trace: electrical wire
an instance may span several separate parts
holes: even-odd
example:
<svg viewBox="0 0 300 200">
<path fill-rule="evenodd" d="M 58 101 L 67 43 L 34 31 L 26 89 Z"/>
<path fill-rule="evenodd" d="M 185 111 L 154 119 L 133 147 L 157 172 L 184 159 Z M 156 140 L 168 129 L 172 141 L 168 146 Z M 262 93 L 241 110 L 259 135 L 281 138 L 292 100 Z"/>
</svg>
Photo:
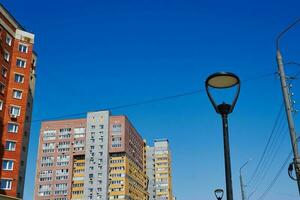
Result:
<svg viewBox="0 0 300 200">
<path fill-rule="evenodd" d="M 133 103 L 115 106 L 97 109 L 96 111 L 113 110 L 121 109 L 126 108 L 138 106 L 143 105 L 150 104 L 163 101 L 180 98 L 181 97 L 189 96 L 205 92 L 205 89 L 198 89 L 200 90 L 189 91 L 191 92 L 186 92 L 169 96 L 162 97 L 146 100 Z M 62 115 L 48 118 L 34 119 L 33 118 L 32 123 L 35 123 L 45 121 L 56 120 L 63 119 L 71 117 L 77 117 L 86 115 L 87 112 L 79 112 L 81 113 L 77 113 Z M 247 79 L 246 79 L 242 82 L 247 82 L 261 79 L 266 78 L 272 76 L 273 76 L 278 73 L 276 72 L 272 72 L 274 73 L 268 73 L 257 76 Z"/>
<path fill-rule="evenodd" d="M 265 199 L 265 198 L 270 191 L 276 183 L 278 179 L 282 172 L 285 168 L 292 156 L 292 151 L 291 151 L 287 158 L 285 160 L 283 164 L 279 170 L 276 175 L 267 188 L 263 193 L 258 199 L 258 200 L 262 200 Z"/>
<path fill-rule="evenodd" d="M 154 103 L 158 102 L 163 101 L 174 99 L 181 97 L 194 95 L 206 91 L 203 89 L 199 89 L 201 90 L 197 90 L 189 92 L 182 93 L 170 96 L 168 96 L 142 101 L 129 104 L 120 105 L 118 106 L 108 107 L 96 110 L 96 111 L 113 110 L 121 109 L 131 107 L 137 106 Z M 34 123 L 35 122 L 45 121 L 52 120 L 60 119 L 70 117 L 74 117 L 84 115 L 87 113 L 85 112 L 80 112 L 82 113 L 78 113 L 63 115 L 59 116 L 50 118 L 33 120 L 32 122 Z M 89 111 L 92 112 L 94 111 Z"/>
<path fill-rule="evenodd" d="M 284 103 L 282 101 L 282 103 L 276 117 L 275 122 L 273 126 L 269 137 L 265 147 L 258 163 L 258 164 L 255 169 L 250 179 L 246 185 L 250 185 L 253 181 L 255 177 L 256 178 L 260 168 L 266 158 L 266 155 L 269 147 L 271 143 L 273 137 L 276 132 L 277 126 L 279 121 L 281 117 L 282 116 Z"/>
<path fill-rule="evenodd" d="M 283 132 L 283 131 L 281 132 L 285 134 L 281 134 L 280 140 L 279 141 L 278 139 L 279 143 L 276 149 L 275 150 L 275 145 L 274 148 L 273 147 L 272 151 L 268 157 L 270 157 L 270 158 L 269 162 L 266 162 L 266 164 L 262 170 L 261 177 L 257 182 L 254 191 L 255 191 L 260 187 L 263 181 L 266 177 L 270 171 L 270 169 L 274 162 L 277 155 L 278 155 L 279 151 L 281 148 L 283 143 L 287 137 L 288 136 L 287 131 Z"/>
</svg>

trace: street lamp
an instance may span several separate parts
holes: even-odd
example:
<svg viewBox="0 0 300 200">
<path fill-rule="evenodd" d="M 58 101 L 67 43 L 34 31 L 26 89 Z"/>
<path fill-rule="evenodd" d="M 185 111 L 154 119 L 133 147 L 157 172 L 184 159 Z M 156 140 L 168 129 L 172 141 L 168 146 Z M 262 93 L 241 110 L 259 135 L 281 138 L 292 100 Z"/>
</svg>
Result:
<svg viewBox="0 0 300 200">
<path fill-rule="evenodd" d="M 232 183 L 231 173 L 230 150 L 229 144 L 228 127 L 228 116 L 233 110 L 238 98 L 240 90 L 240 81 L 239 77 L 232 73 L 226 72 L 220 72 L 213 74 L 208 77 L 205 83 L 207 93 L 210 100 L 216 112 L 222 116 L 223 130 L 224 150 L 225 164 L 226 186 L 226 190 L 227 200 L 233 200 Z M 227 89 L 233 88 L 233 86 L 237 88 L 234 98 L 231 103 L 224 102 L 220 104 L 217 103 L 210 92 L 210 89 L 214 89 L 218 90 Z"/>
<path fill-rule="evenodd" d="M 217 200 L 221 200 L 223 198 L 224 192 L 222 189 L 216 189 L 214 192 L 217 199 Z"/>
<path fill-rule="evenodd" d="M 243 168 L 248 164 L 251 159 L 249 159 L 249 160 L 245 162 L 242 166 L 241 168 L 240 166 L 240 184 L 241 188 L 242 200 L 246 200 L 246 197 L 244 187 L 245 187 L 247 186 L 243 184 L 242 171 Z"/>
</svg>

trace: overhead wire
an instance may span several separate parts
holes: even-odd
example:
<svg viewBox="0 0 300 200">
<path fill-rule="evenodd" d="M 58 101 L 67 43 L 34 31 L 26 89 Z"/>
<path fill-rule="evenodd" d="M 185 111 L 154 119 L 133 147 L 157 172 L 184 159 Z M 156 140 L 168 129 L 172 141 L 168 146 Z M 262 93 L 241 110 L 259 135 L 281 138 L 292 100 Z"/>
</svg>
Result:
<svg viewBox="0 0 300 200">
<path fill-rule="evenodd" d="M 160 97 L 142 101 L 138 101 L 138 102 L 120 105 L 102 108 L 96 110 L 94 111 L 115 110 L 127 108 L 143 105 L 150 104 L 163 101 L 180 98 L 180 97 L 189 96 L 201 93 L 205 91 L 205 89 L 198 89 L 200 90 L 196 90 L 188 92 L 181 93 L 169 96 Z M 34 119 L 33 118 L 32 123 L 35 123 L 45 121 L 56 120 L 63 119 L 71 117 L 77 117 L 85 115 L 88 112 L 80 112 L 78 113 L 67 114 L 63 115 L 46 118 Z M 241 82 L 247 82 L 262 79 L 273 76 L 278 73 L 276 72 L 272 72 L 274 73 L 268 73 L 260 75 L 247 79 Z"/>
<path fill-rule="evenodd" d="M 280 168 L 277 173 L 273 180 L 271 182 L 263 193 L 257 200 L 261 200 L 265 199 L 265 198 L 270 191 L 276 183 L 278 180 L 278 179 L 282 172 L 285 168 L 292 156 L 292 152 L 291 150 L 290 154 L 289 154 Z"/>
<path fill-rule="evenodd" d="M 270 159 L 266 163 L 263 169 L 260 177 L 254 185 L 255 189 L 253 190 L 255 191 L 260 187 L 262 183 L 265 179 L 268 174 L 269 174 L 271 166 L 272 166 L 274 162 L 277 155 L 278 155 L 279 151 L 281 148 L 283 144 L 283 143 L 287 137 L 288 136 L 287 131 L 282 131 L 282 133 L 280 139 L 278 140 L 279 142 L 276 149 L 275 148 L 276 146 L 272 149 L 269 157 Z"/>
<path fill-rule="evenodd" d="M 283 112 L 283 108 L 284 104 L 282 101 L 282 103 L 276 117 L 275 121 L 271 130 L 271 132 L 264 149 L 262 155 L 261 155 L 258 163 L 251 177 L 246 185 L 250 185 L 253 181 L 255 177 L 256 178 L 259 171 L 263 163 L 266 158 L 266 155 L 269 147 L 272 141 L 272 139 L 274 135 L 276 132 L 278 125 L 279 121 L 281 118 Z"/>
</svg>

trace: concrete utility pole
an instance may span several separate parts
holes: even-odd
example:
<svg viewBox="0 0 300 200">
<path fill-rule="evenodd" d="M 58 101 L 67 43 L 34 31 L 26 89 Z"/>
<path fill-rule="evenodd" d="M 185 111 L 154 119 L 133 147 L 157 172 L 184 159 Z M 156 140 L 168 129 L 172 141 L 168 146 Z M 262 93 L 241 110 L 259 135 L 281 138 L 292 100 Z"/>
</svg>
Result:
<svg viewBox="0 0 300 200">
<path fill-rule="evenodd" d="M 279 44 L 281 37 L 293 27 L 300 22 L 300 17 L 299 19 L 285 29 L 278 35 L 276 43 L 277 51 L 276 59 L 277 59 L 278 70 L 280 77 L 283 96 L 288 123 L 291 141 L 294 157 L 293 161 L 297 179 L 298 188 L 299 196 L 300 194 L 300 161 L 299 156 L 297 139 L 295 129 L 294 120 L 292 114 L 292 109 L 289 88 L 286 81 L 286 77 L 284 67 L 282 55 L 280 51 Z"/>
</svg>

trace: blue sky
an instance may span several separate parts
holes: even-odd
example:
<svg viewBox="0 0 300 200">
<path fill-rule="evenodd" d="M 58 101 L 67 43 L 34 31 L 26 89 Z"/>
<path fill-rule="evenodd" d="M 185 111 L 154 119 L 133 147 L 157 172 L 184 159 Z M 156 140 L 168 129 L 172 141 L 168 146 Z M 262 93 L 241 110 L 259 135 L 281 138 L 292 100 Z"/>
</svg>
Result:
<svg viewBox="0 0 300 200">
<path fill-rule="evenodd" d="M 44 119 L 62 115 L 89 111 L 197 90 L 203 88 L 205 79 L 208 75 L 217 71 L 231 71 L 239 75 L 243 80 L 276 71 L 275 52 L 275 38 L 284 27 L 300 16 L 299 11 L 300 2 L 296 0 L 272 1 L 247 0 L 241 1 L 212 1 L 208 0 L 162 1 L 153 0 L 125 1 L 116 0 L 112 1 L 54 0 L 50 2 L 29 0 L 25 2 L 3 0 L 2 2 L 25 27 L 36 34 L 35 49 L 38 55 L 37 81 L 33 120 Z M 205 93 L 201 93 L 167 101 L 116 110 L 112 114 L 126 114 L 141 134 L 151 144 L 155 138 L 169 138 L 172 148 L 174 193 L 179 200 L 204 199 L 214 199 L 213 190 L 219 187 L 224 188 L 224 174 L 222 132 L 220 118 L 214 111 Z M 242 86 L 240 98 L 233 113 L 230 117 L 230 135 L 233 183 L 235 199 L 240 199 L 238 172 L 240 166 L 250 158 L 254 158 L 244 170 L 246 182 L 251 177 L 268 138 L 282 101 L 279 80 L 273 76 L 267 78 L 246 82 Z M 40 123 L 33 123 L 29 151 L 25 189 L 25 200 L 33 199 L 36 156 Z M 289 179 L 286 168 L 265 200 L 295 200 L 297 196 L 296 184 Z M 252 199 L 257 199 L 271 181 L 291 149 L 287 132 L 280 150 L 261 185 Z M 282 41 L 283 52 L 286 61 L 300 61 L 299 27 L 288 34 Z M 298 79 L 294 84 L 295 99 L 300 100 Z M 290 65 L 287 72 L 295 72 L 298 68 Z M 299 118 L 296 117 L 296 125 L 300 131 Z M 253 185 L 246 188 L 248 193 L 253 190 Z"/>
</svg>

